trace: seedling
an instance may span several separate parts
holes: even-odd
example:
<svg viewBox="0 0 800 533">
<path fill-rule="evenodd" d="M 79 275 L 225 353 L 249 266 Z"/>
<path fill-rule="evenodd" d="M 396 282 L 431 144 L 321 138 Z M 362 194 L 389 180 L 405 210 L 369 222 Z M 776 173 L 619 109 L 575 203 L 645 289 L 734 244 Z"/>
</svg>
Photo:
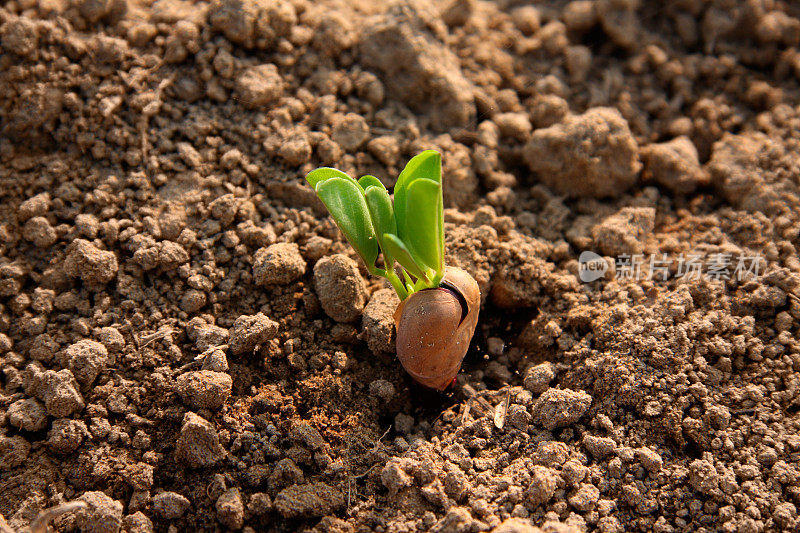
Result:
<svg viewBox="0 0 800 533">
<path fill-rule="evenodd" d="M 306 178 L 328 210 L 339 228 L 361 258 L 371 274 L 385 277 L 402 300 L 394 315 L 397 331 L 397 352 L 403 366 L 419 383 L 441 390 L 447 387 L 455 378 L 477 324 L 480 294 L 477 284 L 469 274 L 458 268 L 444 266 L 444 241 L 443 198 L 440 154 L 432 149 L 413 157 L 400 174 L 395 185 L 393 198 L 377 177 L 366 175 L 357 180 L 336 169 L 326 167 L 313 170 Z M 377 262 L 382 254 L 382 266 Z"/>
<path fill-rule="evenodd" d="M 329 211 L 337 225 L 364 262 L 370 273 L 387 278 L 402 301 L 419 290 L 438 287 L 444 275 L 444 236 L 441 158 L 437 151 L 428 150 L 411 159 L 399 176 L 394 189 L 394 202 L 379 178 L 367 175 L 357 180 L 334 168 L 319 168 L 308 174 L 307 179 Z M 383 268 L 376 264 L 380 251 L 383 256 Z M 400 276 L 395 269 L 395 260 L 399 264 Z"/>
</svg>

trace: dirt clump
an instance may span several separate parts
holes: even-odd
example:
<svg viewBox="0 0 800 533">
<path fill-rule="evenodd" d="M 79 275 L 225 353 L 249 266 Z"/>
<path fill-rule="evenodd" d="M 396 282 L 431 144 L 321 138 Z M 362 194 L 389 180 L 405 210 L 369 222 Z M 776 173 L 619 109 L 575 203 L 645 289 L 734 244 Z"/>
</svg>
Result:
<svg viewBox="0 0 800 533">
<path fill-rule="evenodd" d="M 351 322 L 358 318 L 366 305 L 367 295 L 366 285 L 360 273 L 358 264 L 352 259 L 339 253 L 319 260 L 314 267 L 314 284 L 320 304 L 327 315 L 339 322 Z"/>
<path fill-rule="evenodd" d="M 277 335 L 279 328 L 279 324 L 268 318 L 262 312 L 257 314 L 249 316 L 243 315 L 236 319 L 230 331 L 229 343 L 231 352 L 234 354 L 250 353 L 259 345 L 273 338 Z"/>
<path fill-rule="evenodd" d="M 105 369 L 109 361 L 109 355 L 105 346 L 98 342 L 87 339 L 84 339 L 74 344 L 70 345 L 63 353 L 63 365 L 71 370 L 76 379 L 83 385 L 88 386 L 92 384 L 100 373 Z"/>
<path fill-rule="evenodd" d="M 81 530 L 94 533 L 116 533 L 121 530 L 122 525 L 123 503 L 114 500 L 100 491 L 86 492 L 80 499 L 88 505 L 78 512 L 78 523 Z"/>
<path fill-rule="evenodd" d="M 231 393 L 232 381 L 231 376 L 223 372 L 216 372 L 209 369 L 184 373 L 176 379 L 176 386 L 181 397 L 188 406 L 201 409 L 220 409 Z"/>
<path fill-rule="evenodd" d="M 650 179 L 677 194 L 685 194 L 693 192 L 696 188 L 707 185 L 709 181 L 708 173 L 700 165 L 697 150 L 695 146 L 687 136 L 681 136 L 663 143 L 654 143 L 640 148 L 640 154 L 643 164 L 642 176 L 644 181 Z"/>
<path fill-rule="evenodd" d="M 117 259 L 113 252 L 105 251 L 98 248 L 92 243 L 83 239 L 76 239 L 69 247 L 63 264 L 64 272 L 68 277 L 78 277 L 88 283 L 108 283 L 115 278 L 119 268 Z"/>
<path fill-rule="evenodd" d="M 152 499 L 152 503 L 154 512 L 166 519 L 177 519 L 184 515 L 191 505 L 190 501 L 180 494 L 169 491 L 165 491 L 155 495 Z"/>
<path fill-rule="evenodd" d="M 47 423 L 47 412 L 44 406 L 34 398 L 16 400 L 9 408 L 6 415 L 10 424 L 18 428 L 28 431 L 33 432 L 41 430 L 45 428 Z"/>
<path fill-rule="evenodd" d="M 211 424 L 195 413 L 187 412 L 184 418 L 175 449 L 176 458 L 190 467 L 199 468 L 211 466 L 223 458 L 224 450 L 221 446 L 217 432 Z"/>
<path fill-rule="evenodd" d="M 362 334 L 370 350 L 377 354 L 382 353 L 393 354 L 395 350 L 394 314 L 400 301 L 394 289 L 384 288 L 374 292 L 362 312 Z"/>
<path fill-rule="evenodd" d="M 603 253 L 610 256 L 617 256 L 623 254 L 641 254 L 644 250 L 647 237 L 652 231 L 655 225 L 655 209 L 648 207 L 627 207 L 608 217 L 592 228 L 592 235 L 599 250 Z"/>
<path fill-rule="evenodd" d="M 287 518 L 292 518 L 314 516 L 324 516 L 344 506 L 345 502 L 344 497 L 340 491 L 323 483 L 310 483 L 302 485 L 295 485 L 279 492 L 274 501 L 274 507 L 281 515 Z"/>
<path fill-rule="evenodd" d="M 410 5 L 403 6 L 397 3 L 375 20 L 367 24 L 367 30 L 360 40 L 360 58 L 366 68 L 378 70 L 382 75 L 384 83 L 390 93 L 425 116 L 429 116 L 433 127 L 443 129 L 466 126 L 476 114 L 470 81 L 464 76 L 452 51 L 442 45 L 438 38 L 443 30 L 422 3 L 415 2 Z"/>
<path fill-rule="evenodd" d="M 278 73 L 277 68 L 272 64 L 265 64 L 248 68 L 239 75 L 236 80 L 236 92 L 239 99 L 245 107 L 252 109 L 264 108 L 279 98 L 283 91 L 283 80 Z"/>
<path fill-rule="evenodd" d="M 556 389 L 547 389 L 539 398 L 533 406 L 533 418 L 544 427 L 551 430 L 557 427 L 572 425 L 579 420 L 591 405 L 592 400 L 591 396 L 582 391 L 575 391 Z"/>
<path fill-rule="evenodd" d="M 548 187 L 561 194 L 577 197 L 600 197 L 620 195 L 636 181 L 641 167 L 638 154 L 638 146 L 626 122 L 616 109 L 594 108 L 581 115 L 567 115 L 562 122 L 549 127 L 536 130 L 522 151 L 528 165 Z"/>
<path fill-rule="evenodd" d="M 278 243 L 259 250 L 256 254 L 253 270 L 254 280 L 260 285 L 272 285 L 289 283 L 301 277 L 306 272 L 306 264 L 296 243 Z"/>
</svg>

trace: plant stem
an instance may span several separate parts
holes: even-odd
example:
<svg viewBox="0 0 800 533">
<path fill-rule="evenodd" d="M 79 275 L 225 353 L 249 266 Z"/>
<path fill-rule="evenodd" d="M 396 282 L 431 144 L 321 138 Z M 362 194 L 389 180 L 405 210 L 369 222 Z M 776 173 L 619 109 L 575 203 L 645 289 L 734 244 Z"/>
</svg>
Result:
<svg viewBox="0 0 800 533">
<path fill-rule="evenodd" d="M 401 301 L 405 299 L 409 296 L 408 292 L 404 286 L 403 283 L 394 271 L 393 269 L 387 269 L 386 274 L 386 278 L 391 284 L 398 295 L 400 297 Z"/>
<path fill-rule="evenodd" d="M 398 295 L 401 301 L 405 299 L 409 296 L 409 292 L 400 279 L 394 271 L 394 261 L 390 259 L 389 263 L 390 267 L 385 270 L 374 266 L 368 269 L 371 275 L 383 277 L 388 280 Z"/>
<path fill-rule="evenodd" d="M 431 282 L 430 275 L 430 271 L 426 270 L 422 271 L 423 276 L 417 280 L 416 286 L 419 286 L 418 290 L 425 288 L 433 288 L 435 285 Z"/>
<path fill-rule="evenodd" d="M 414 283 L 412 279 L 405 269 L 401 267 L 401 269 L 405 282 L 408 294 L 410 294 L 414 292 Z"/>
</svg>

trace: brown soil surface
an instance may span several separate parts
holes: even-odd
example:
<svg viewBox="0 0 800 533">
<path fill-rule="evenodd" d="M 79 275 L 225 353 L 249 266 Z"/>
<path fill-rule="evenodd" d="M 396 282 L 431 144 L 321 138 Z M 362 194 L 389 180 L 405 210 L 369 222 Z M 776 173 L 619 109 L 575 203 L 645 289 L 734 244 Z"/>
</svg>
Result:
<svg viewBox="0 0 800 533">
<path fill-rule="evenodd" d="M 800 524 L 800 259 L 800 7 L 787 0 L 408 1 L 212 0 L 9 0 L 0 9 L 0 527 L 23 530 L 44 510 L 75 499 L 85 503 L 51 522 L 56 532 L 251 531 L 501 532 L 562 531 L 796 531 Z M 369 277 L 302 177 L 316 166 L 335 166 L 355 175 L 374 174 L 390 186 L 409 157 L 431 147 L 443 155 L 448 263 L 467 269 L 480 284 L 484 303 L 477 334 L 455 386 L 442 395 L 415 386 L 395 359 L 391 315 L 397 302 L 380 281 Z M 607 275 L 591 283 L 580 282 L 578 255 L 589 249 L 612 261 L 627 254 L 669 258 L 666 280 Z M 680 254 L 736 261 L 760 255 L 758 277 L 681 276 Z"/>
</svg>

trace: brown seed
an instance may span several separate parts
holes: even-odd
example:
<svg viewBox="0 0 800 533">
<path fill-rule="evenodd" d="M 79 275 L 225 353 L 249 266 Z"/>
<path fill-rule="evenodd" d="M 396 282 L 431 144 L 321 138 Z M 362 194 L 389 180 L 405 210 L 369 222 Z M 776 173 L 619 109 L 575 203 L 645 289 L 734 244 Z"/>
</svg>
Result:
<svg viewBox="0 0 800 533">
<path fill-rule="evenodd" d="M 413 294 L 399 305 L 395 313 L 395 322 L 397 330 L 397 355 L 404 368 L 417 382 L 434 389 L 443 390 L 452 383 L 460 368 L 476 326 L 480 304 L 480 292 L 476 281 L 464 270 L 454 267 L 447 267 L 440 288 L 426 289 Z"/>
</svg>

